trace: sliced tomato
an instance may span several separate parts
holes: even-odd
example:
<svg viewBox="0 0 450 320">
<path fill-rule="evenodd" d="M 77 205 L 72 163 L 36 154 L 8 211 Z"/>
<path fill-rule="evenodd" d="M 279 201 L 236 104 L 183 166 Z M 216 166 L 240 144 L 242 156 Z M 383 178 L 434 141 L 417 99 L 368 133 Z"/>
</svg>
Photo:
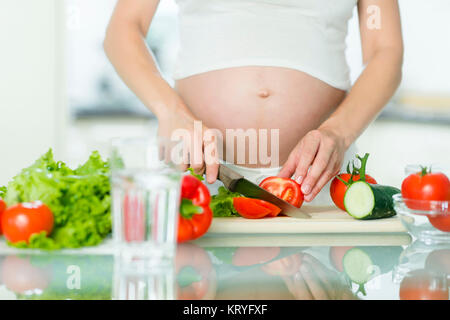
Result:
<svg viewBox="0 0 450 320">
<path fill-rule="evenodd" d="M 304 200 L 304 196 L 302 192 L 299 184 L 295 181 L 291 179 L 273 176 L 266 178 L 261 182 L 259 186 L 264 189 L 271 193 L 296 207 L 300 208 Z"/>
<path fill-rule="evenodd" d="M 281 211 L 280 208 L 266 201 L 262 200 L 243 197 L 237 197 L 233 199 L 233 205 L 236 210 L 242 217 L 250 219 L 257 219 L 262 218 L 267 216 L 274 217 L 278 215 Z"/>
<path fill-rule="evenodd" d="M 349 182 L 351 174 L 347 173 L 343 173 L 338 175 L 339 178 L 335 177 L 332 181 L 330 188 L 330 195 L 333 201 L 337 207 L 344 211 L 346 211 L 344 204 L 344 196 L 348 186 L 338 179 L 340 178 L 344 181 Z M 367 183 L 373 184 L 377 184 L 377 181 L 371 176 L 366 174 L 365 177 Z M 360 181 L 360 175 L 354 175 L 351 181 Z"/>
</svg>

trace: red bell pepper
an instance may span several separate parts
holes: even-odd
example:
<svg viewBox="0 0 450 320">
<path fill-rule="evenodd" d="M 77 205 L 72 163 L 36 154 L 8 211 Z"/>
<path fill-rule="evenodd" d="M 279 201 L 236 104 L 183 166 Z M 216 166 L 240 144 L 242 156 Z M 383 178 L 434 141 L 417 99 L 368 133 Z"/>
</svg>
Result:
<svg viewBox="0 0 450 320">
<path fill-rule="evenodd" d="M 0 234 L 4 233 L 2 231 L 1 218 L 3 213 L 6 209 L 6 204 L 0 197 Z"/>
<path fill-rule="evenodd" d="M 178 230 L 178 243 L 196 239 L 200 237 L 207 232 L 211 224 L 213 216 L 212 212 L 209 206 L 211 198 L 208 188 L 197 178 L 191 175 L 185 175 L 182 180 L 181 193 L 181 199 L 179 219 Z"/>
</svg>

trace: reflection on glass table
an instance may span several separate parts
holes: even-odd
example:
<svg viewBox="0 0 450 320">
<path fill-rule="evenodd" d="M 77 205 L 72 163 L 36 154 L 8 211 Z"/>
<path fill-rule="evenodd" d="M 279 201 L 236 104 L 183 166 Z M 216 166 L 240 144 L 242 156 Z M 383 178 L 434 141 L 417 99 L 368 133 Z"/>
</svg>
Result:
<svg viewBox="0 0 450 320">
<path fill-rule="evenodd" d="M 405 300 L 449 300 L 450 270 L 450 244 L 442 244 L 430 246 L 418 240 L 405 249 L 400 257 L 399 262 L 393 273 L 394 282 L 399 285 L 399 298 Z"/>
<path fill-rule="evenodd" d="M 393 270 L 401 265 L 405 245 L 409 244 L 409 238 L 401 234 L 389 236 L 385 234 L 377 237 L 373 235 L 353 237 L 342 235 L 335 237 L 308 236 L 304 238 L 300 236 L 259 236 L 236 238 L 232 240 L 213 238 L 178 246 L 173 268 L 135 275 L 122 271 L 120 265 L 120 259 L 115 258 L 113 251 L 99 248 L 89 253 L 75 251 L 56 253 L 41 253 L 12 250 L 5 251 L 0 257 L 0 299 L 191 299 L 195 300 L 206 299 L 399 299 L 399 284 L 393 280 Z M 431 266 L 419 266 L 428 270 Z"/>
</svg>

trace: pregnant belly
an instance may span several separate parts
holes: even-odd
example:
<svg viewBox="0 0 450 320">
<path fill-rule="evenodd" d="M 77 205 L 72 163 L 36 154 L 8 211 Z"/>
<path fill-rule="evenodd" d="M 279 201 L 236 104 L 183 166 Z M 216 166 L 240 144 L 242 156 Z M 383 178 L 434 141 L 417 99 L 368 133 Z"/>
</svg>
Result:
<svg viewBox="0 0 450 320">
<path fill-rule="evenodd" d="M 250 66 L 225 69 L 207 72 L 179 80 L 176 84 L 176 89 L 193 114 L 208 127 L 220 130 L 224 140 L 224 149 L 221 157 L 236 164 L 251 167 L 265 167 L 281 165 L 285 162 L 290 152 L 303 136 L 320 125 L 344 98 L 345 92 L 335 88 L 305 73 L 287 68 Z M 238 141 L 236 129 L 241 129 L 244 136 L 245 146 Z M 273 160 L 268 164 L 267 158 L 261 156 L 261 151 Z"/>
</svg>

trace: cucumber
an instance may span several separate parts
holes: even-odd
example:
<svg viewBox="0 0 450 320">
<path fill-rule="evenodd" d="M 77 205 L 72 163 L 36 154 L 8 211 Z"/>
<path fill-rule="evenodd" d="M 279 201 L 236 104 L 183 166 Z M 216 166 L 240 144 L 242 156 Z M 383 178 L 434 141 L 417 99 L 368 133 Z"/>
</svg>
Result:
<svg viewBox="0 0 450 320">
<path fill-rule="evenodd" d="M 378 266 L 381 273 L 387 273 L 393 270 L 395 266 L 399 261 L 399 258 L 404 249 L 400 246 L 362 246 L 358 248 L 364 251 L 368 255 L 369 255 L 374 265 Z"/>
<path fill-rule="evenodd" d="M 396 214 L 392 197 L 395 194 L 400 193 L 400 190 L 394 187 L 372 184 L 370 184 L 364 181 L 358 181 L 349 185 L 344 197 L 344 205 L 347 212 L 353 217 L 357 219 L 365 220 L 386 218 L 394 216 Z"/>
<path fill-rule="evenodd" d="M 372 247 L 355 247 L 348 250 L 345 254 L 342 260 L 343 269 L 346 275 L 351 281 L 359 286 L 359 290 L 357 290 L 366 296 L 364 285 L 370 280 L 382 274 L 392 271 L 398 262 L 399 257 L 403 250 L 402 246 Z"/>
<path fill-rule="evenodd" d="M 343 266 L 345 274 L 349 277 L 351 281 L 355 282 L 357 284 L 362 285 L 368 282 L 372 275 L 371 268 L 374 264 L 370 256 L 366 252 L 359 248 L 352 248 L 344 255 L 343 262 Z"/>
</svg>

